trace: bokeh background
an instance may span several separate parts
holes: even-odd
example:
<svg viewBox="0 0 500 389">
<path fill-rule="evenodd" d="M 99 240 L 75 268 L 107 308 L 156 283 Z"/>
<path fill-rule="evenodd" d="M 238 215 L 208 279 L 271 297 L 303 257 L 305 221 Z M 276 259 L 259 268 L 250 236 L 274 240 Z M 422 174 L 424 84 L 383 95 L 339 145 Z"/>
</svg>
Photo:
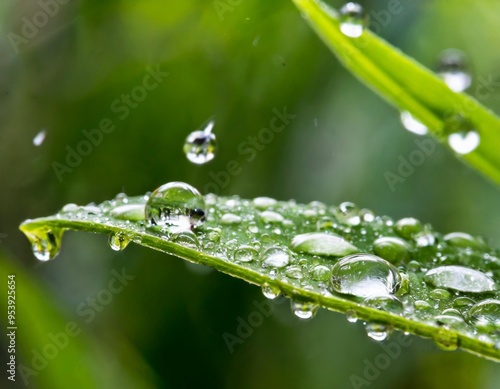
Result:
<svg viewBox="0 0 500 389">
<path fill-rule="evenodd" d="M 52 263 L 37 263 L 17 226 L 25 219 L 52 214 L 67 203 L 87 204 L 112 198 L 119 192 L 137 196 L 170 181 L 186 181 L 203 191 L 232 159 L 241 163 L 241 172 L 219 187 L 222 195 L 237 194 L 246 198 L 263 195 L 306 202 L 317 200 L 332 204 L 347 200 L 395 218 L 414 216 L 444 232 L 463 231 L 488 236 L 492 245 L 499 247 L 498 189 L 459 161 L 442 145 L 392 191 L 383 174 L 388 171 L 396 173 L 401 160 L 416 149 L 415 136 L 402 129 L 398 112 L 350 75 L 306 25 L 290 0 L 259 1 L 87 0 L 31 1 L 3 0 L 0 5 L 0 289 L 5 297 L 7 274 L 17 274 L 18 312 L 17 362 L 33 370 L 17 375 L 16 383 L 9 382 L 2 368 L 0 387 L 64 388 L 353 388 L 352 375 L 364 378 L 365 367 L 384 351 L 380 344 L 368 339 L 361 324 L 348 324 L 343 315 L 322 311 L 311 321 L 300 321 L 291 314 L 287 303 L 276 305 L 275 312 L 230 352 L 223 338 L 224 333 L 236 334 L 239 317 L 246 319 L 264 299 L 259 288 L 205 268 L 134 245 L 117 254 L 109 249 L 106 236 L 70 232 L 65 235 L 61 254 Z M 500 3 L 494 0 L 400 0 L 400 12 L 387 16 L 388 1 L 371 0 L 362 3 L 372 16 L 373 27 L 387 40 L 432 69 L 442 49 L 457 48 L 468 54 L 474 79 L 470 94 L 485 80 L 499 81 Z M 370 382 L 370 388 L 497 388 L 500 377 L 499 365 L 461 352 L 442 352 L 430 341 L 414 339 Z M 204 166 L 191 165 L 182 153 L 184 138 L 214 114 L 220 149 L 215 160 Z M 85 137 L 82 131 L 96 128 L 103 118 L 111 118 L 117 127 L 75 167 L 58 178 L 52 163 L 65 163 L 68 147 L 75 148 Z M 250 162 L 237 148 L 268 125 L 274 110 L 285 107 L 298 117 Z M 112 102 L 142 83 L 149 66 L 170 74 L 122 120 L 112 109 Z M 135 277 L 88 321 L 78 308 L 109 286 L 114 270 Z M 81 332 L 34 369 L 32 360 L 72 321 Z M 498 84 L 482 103 L 500 113 Z M 7 343 L 5 336 L 0 337 L 0 354 L 5 367 Z M 45 142 L 36 147 L 32 140 L 42 130 L 46 131 Z M 40 25 L 35 33 L 25 25 L 35 21 Z M 0 322 L 6 325 L 6 312 L 0 312 Z"/>
</svg>

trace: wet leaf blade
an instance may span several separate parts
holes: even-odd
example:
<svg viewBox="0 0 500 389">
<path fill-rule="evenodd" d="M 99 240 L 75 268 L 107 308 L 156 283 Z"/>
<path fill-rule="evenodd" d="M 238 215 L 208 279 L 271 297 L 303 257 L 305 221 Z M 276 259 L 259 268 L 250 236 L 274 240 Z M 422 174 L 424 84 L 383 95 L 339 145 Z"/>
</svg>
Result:
<svg viewBox="0 0 500 389">
<path fill-rule="evenodd" d="M 332 222 L 324 232 L 338 244 L 337 239 L 343 239 L 362 253 L 373 255 L 373 243 L 379 236 L 397 236 L 397 229 L 380 217 L 352 226 L 339 216 L 338 208 L 316 203 L 302 205 L 291 202 L 278 202 L 272 206 L 273 211 L 282 214 L 286 223 L 269 223 L 260 218 L 261 209 L 248 200 L 221 198 L 210 195 L 205 198 L 211 204 L 206 223 L 194 232 L 200 246 L 175 243 L 173 237 L 141 220 L 124 220 L 113 216 L 117 201 L 103 203 L 97 208 L 101 211 L 86 213 L 84 206 L 71 211 L 62 211 L 55 216 L 25 221 L 20 228 L 31 239 L 44 235 L 47 231 L 64 230 L 68 229 L 107 234 L 118 234 L 135 243 L 209 267 L 259 286 L 270 285 L 294 300 L 314 304 L 330 310 L 341 312 L 355 311 L 360 320 L 385 323 L 398 330 L 433 339 L 441 345 L 451 338 L 454 346 L 492 360 L 500 361 L 500 350 L 495 346 L 500 340 L 498 332 L 479 332 L 465 320 L 455 326 L 448 327 L 438 323 L 435 318 L 444 309 L 454 308 L 454 293 L 446 300 L 438 300 L 431 295 L 432 288 L 424 283 L 426 270 L 437 267 L 435 260 L 437 247 L 418 247 L 414 238 L 405 240 L 412 254 L 409 258 L 404 257 L 398 265 L 407 274 L 410 281 L 409 293 L 399 295 L 411 309 L 397 312 L 368 304 L 361 298 L 335 292 L 330 285 L 330 273 L 320 277 L 315 276 L 315 269 L 321 267 L 330 272 L 338 259 L 325 250 L 325 255 L 318 255 L 310 245 L 296 245 L 297 252 L 292 252 L 294 238 L 299 237 L 300 243 L 306 236 L 317 238 L 316 219 L 326 218 Z M 498 253 L 483 243 L 472 248 L 465 243 L 460 246 L 445 245 L 445 254 L 448 261 L 460 262 L 465 253 L 471 253 L 471 266 L 484 273 L 493 273 L 497 278 L 500 274 L 500 259 L 486 263 L 483 258 L 486 253 L 491 258 L 498 258 Z M 267 250 L 277 248 L 289 254 L 291 264 L 282 268 L 274 268 L 264 265 Z M 259 246 L 259 257 L 249 262 L 241 262 L 234 259 L 235 250 L 241 247 Z M 464 294 L 477 302 L 485 298 L 500 298 L 498 290 L 481 294 Z M 222 216 L 229 212 L 241 217 L 241 222 L 228 224 L 221 223 Z M 145 197 L 132 197 L 119 200 L 131 205 L 144 206 Z M 413 306 L 417 300 L 429 302 L 427 310 L 423 313 Z M 426 230 L 425 234 L 431 234 L 437 241 L 444 242 L 443 235 L 431 230 Z M 287 273 L 289 267 L 299 268 L 301 277 Z M 419 261 L 421 267 L 414 270 L 409 261 Z M 467 317 L 467 308 L 463 308 L 462 316 Z M 324 251 L 326 239 L 319 248 Z M 249 232 L 251 223 L 253 232 Z"/>
<path fill-rule="evenodd" d="M 445 126 L 444 119 L 455 113 L 460 113 L 471 121 L 480 135 L 481 141 L 477 149 L 461 158 L 472 167 L 495 182 L 500 184 L 500 155 L 497 150 L 497 146 L 500 142 L 500 119 L 468 94 L 454 92 L 435 74 L 385 41 L 369 31 L 365 31 L 360 38 L 349 38 L 340 31 L 340 21 L 336 11 L 317 0 L 293 0 L 309 24 L 344 65 L 349 70 L 364 83 L 401 111 L 407 111 L 429 128 L 430 133 L 443 140 L 442 132 Z"/>
</svg>

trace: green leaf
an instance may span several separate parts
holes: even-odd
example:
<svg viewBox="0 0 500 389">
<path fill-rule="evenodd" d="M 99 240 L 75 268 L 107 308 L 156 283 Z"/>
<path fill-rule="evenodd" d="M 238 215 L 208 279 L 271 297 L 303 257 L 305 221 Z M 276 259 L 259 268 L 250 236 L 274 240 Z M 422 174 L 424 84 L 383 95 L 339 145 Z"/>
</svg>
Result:
<svg viewBox="0 0 500 389">
<path fill-rule="evenodd" d="M 441 141 L 446 141 L 446 135 L 457 129 L 457 119 L 460 123 L 458 127 L 469 126 L 477 131 L 480 136 L 480 144 L 474 151 L 461 157 L 468 164 L 494 181 L 500 184 L 500 154 L 497 149 L 500 142 L 500 119 L 476 100 L 470 96 L 452 91 L 440 78 L 417 62 L 366 29 L 359 38 L 351 38 L 341 33 L 339 15 L 335 10 L 318 0 L 293 0 L 306 20 L 344 65 L 348 69 L 363 82 L 401 111 L 408 111 L 419 121 L 428 127 L 429 131 Z"/>
<path fill-rule="evenodd" d="M 119 197 L 96 206 L 67 205 L 55 216 L 25 221 L 20 227 L 30 240 L 38 257 L 46 260 L 58 251 L 63 230 L 70 229 L 109 234 L 113 249 L 122 249 L 132 242 L 207 266 L 263 287 L 267 295 L 279 292 L 291 298 L 293 310 L 301 317 L 312 316 L 318 307 L 345 313 L 367 322 L 372 335 L 379 338 L 394 329 L 433 339 L 442 348 L 452 350 L 459 348 L 493 360 L 500 361 L 500 294 L 497 289 L 500 270 L 499 254 L 482 239 L 463 233 L 452 233 L 444 236 L 414 219 L 403 219 L 395 223 L 388 217 L 378 217 L 368 210 L 359 210 L 354 204 L 344 203 L 335 207 L 316 202 L 306 205 L 263 198 L 244 200 L 237 197 L 225 198 L 207 195 L 207 221 L 195 230 L 173 233 L 145 221 L 146 197 Z"/>
</svg>

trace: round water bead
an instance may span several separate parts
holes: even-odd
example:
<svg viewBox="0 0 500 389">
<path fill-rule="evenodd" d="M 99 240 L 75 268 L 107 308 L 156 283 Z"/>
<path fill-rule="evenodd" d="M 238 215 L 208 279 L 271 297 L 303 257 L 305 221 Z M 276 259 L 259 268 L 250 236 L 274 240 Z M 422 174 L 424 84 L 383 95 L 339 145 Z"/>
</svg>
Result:
<svg viewBox="0 0 500 389">
<path fill-rule="evenodd" d="M 271 286 L 270 284 L 266 283 L 265 282 L 262 286 L 262 292 L 265 297 L 272 300 L 276 298 L 276 297 L 280 295 L 280 290 L 279 288 L 275 286 Z"/>
<path fill-rule="evenodd" d="M 410 259 L 410 251 L 411 247 L 407 242 L 399 238 L 393 237 L 381 237 L 375 240 L 373 249 L 375 254 L 388 261 L 392 263 L 396 263 Z"/>
<path fill-rule="evenodd" d="M 387 340 L 392 332 L 393 328 L 389 325 L 381 323 L 367 323 L 365 327 L 366 332 L 368 336 L 374 340 L 379 341 L 379 342 Z"/>
<path fill-rule="evenodd" d="M 453 49 L 447 49 L 441 53 L 438 69 L 438 73 L 451 90 L 458 92 L 465 91 L 471 84 L 472 78 L 468 71 L 467 59 L 464 53 L 459 50 Z"/>
<path fill-rule="evenodd" d="M 291 309 L 295 316 L 301 319 L 306 320 L 310 319 L 315 316 L 316 312 L 317 312 L 318 306 L 312 303 L 308 302 L 302 302 L 291 300 Z"/>
<path fill-rule="evenodd" d="M 404 218 L 397 221 L 395 225 L 395 230 L 397 234 L 406 239 L 409 239 L 413 237 L 423 231 L 423 227 L 422 223 L 418 220 L 414 218 Z"/>
<path fill-rule="evenodd" d="M 366 19 L 364 11 L 361 5 L 356 3 L 350 2 L 343 6 L 340 10 L 340 29 L 343 34 L 349 37 L 354 38 L 360 37 L 363 33 L 364 29 L 366 26 Z"/>
<path fill-rule="evenodd" d="M 183 150 L 189 161 L 196 164 L 204 164 L 214 159 L 217 149 L 217 143 L 216 138 L 212 131 L 215 122 L 211 119 L 206 125 L 203 130 L 197 130 L 188 135 L 185 142 Z"/>
<path fill-rule="evenodd" d="M 119 251 L 123 250 L 127 247 L 130 242 L 131 241 L 127 238 L 126 238 L 124 234 L 120 233 L 110 234 L 108 242 L 111 248 L 115 251 Z"/>
<path fill-rule="evenodd" d="M 469 311 L 467 315 L 470 322 L 483 331 L 492 332 L 500 330 L 500 300 L 492 299 L 486 299 L 474 305 Z"/>
<path fill-rule="evenodd" d="M 314 233 L 308 233 L 297 235 L 292 239 L 291 246 L 292 250 L 314 255 L 335 256 L 343 256 L 359 252 L 359 249 L 339 236 L 334 234 L 330 234 L 319 232 Z"/>
<path fill-rule="evenodd" d="M 145 213 L 147 221 L 156 226 L 170 228 L 174 230 L 188 230 L 194 227 L 200 226 L 205 220 L 205 203 L 203 198 L 199 192 L 193 187 L 188 184 L 181 182 L 171 182 L 160 187 L 152 193 L 146 204 Z"/>
<path fill-rule="evenodd" d="M 284 267 L 288 265 L 290 261 L 290 256 L 286 249 L 278 247 L 271 247 L 266 249 L 262 255 L 262 262 L 264 267 L 269 267 L 280 268 Z"/>
<path fill-rule="evenodd" d="M 494 281 L 482 272 L 461 266 L 441 266 L 430 270 L 424 275 L 424 281 L 438 288 L 446 288 L 462 292 L 479 293 L 493 291 L 497 289 Z"/>
</svg>

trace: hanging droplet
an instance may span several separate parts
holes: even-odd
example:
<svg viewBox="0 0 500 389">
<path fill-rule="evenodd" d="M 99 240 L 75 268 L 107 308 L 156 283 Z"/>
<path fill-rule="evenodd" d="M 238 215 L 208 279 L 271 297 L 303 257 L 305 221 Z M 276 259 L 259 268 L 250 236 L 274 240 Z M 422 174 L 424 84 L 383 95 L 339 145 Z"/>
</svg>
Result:
<svg viewBox="0 0 500 389">
<path fill-rule="evenodd" d="M 356 311 L 352 310 L 348 310 L 347 312 L 346 310 L 346 317 L 349 323 L 355 323 L 359 320 L 358 319 Z"/>
<path fill-rule="evenodd" d="M 386 311 L 397 314 L 402 314 L 404 310 L 403 302 L 396 297 L 391 295 L 387 296 L 375 296 L 366 298 L 363 303 L 373 308 Z"/>
<path fill-rule="evenodd" d="M 215 135 L 212 132 L 214 125 L 214 120 L 212 119 L 205 125 L 203 129 L 192 132 L 186 139 L 184 146 L 184 152 L 190 162 L 197 164 L 204 164 L 209 162 L 214 159 L 217 149 L 217 143 Z"/>
<path fill-rule="evenodd" d="M 363 33 L 364 29 L 366 25 L 366 20 L 364 12 L 362 6 L 356 3 L 350 2 L 343 6 L 340 10 L 340 29 L 343 34 L 349 37 L 354 38 L 360 37 Z"/>
<path fill-rule="evenodd" d="M 33 139 L 33 141 L 32 141 L 34 146 L 38 147 L 42 145 L 46 138 L 46 135 L 47 133 L 45 129 L 40 130 L 37 134 Z"/>
<path fill-rule="evenodd" d="M 238 248 L 234 253 L 234 259 L 235 261 L 244 262 L 250 262 L 256 260 L 258 257 L 258 252 L 252 246 L 244 245 Z"/>
<path fill-rule="evenodd" d="M 50 260 L 54 258 L 58 255 L 60 250 L 62 237 L 64 230 L 57 228 L 50 229 L 44 228 L 39 229 L 31 231 L 25 233 L 29 240 L 31 244 L 33 253 L 36 258 L 41 261 L 46 261 Z"/>
<path fill-rule="evenodd" d="M 341 259 L 333 266 L 331 278 L 331 286 L 335 292 L 362 297 L 382 296 L 396 293 L 400 289 L 402 280 L 398 271 L 392 264 L 377 256 L 366 254 L 356 254 Z"/>
<path fill-rule="evenodd" d="M 129 239 L 125 237 L 125 235 L 121 233 L 110 234 L 108 242 L 111 248 L 115 251 L 120 251 L 125 249 L 128 245 L 130 241 Z"/>
<path fill-rule="evenodd" d="M 460 114 L 456 114 L 445 118 L 445 132 L 448 136 L 447 140 L 450 147 L 458 154 L 465 155 L 470 153 L 478 147 L 480 143 L 480 136 L 470 121 Z"/>
<path fill-rule="evenodd" d="M 425 274 L 424 279 L 427 283 L 439 288 L 451 289 L 462 292 L 479 293 L 494 291 L 497 289 L 494 281 L 482 272 L 461 266 L 441 266 L 430 270 Z"/>
<path fill-rule="evenodd" d="M 348 242 L 338 235 L 323 233 L 317 232 L 319 233 L 309 233 L 297 235 L 294 237 L 291 243 L 291 247 L 294 251 L 317 255 L 333 256 L 335 257 L 344 256 L 355 253 L 360 252 L 359 249 Z"/>
<path fill-rule="evenodd" d="M 301 319 L 306 320 L 310 319 L 315 316 L 318 306 L 315 304 L 308 302 L 300 302 L 292 300 L 291 301 L 291 309 L 295 316 Z"/>
<path fill-rule="evenodd" d="M 392 327 L 389 325 L 381 323 L 372 323 L 370 322 L 366 324 L 365 329 L 368 336 L 372 339 L 376 341 L 381 342 L 387 340 L 392 332 Z"/>
<path fill-rule="evenodd" d="M 455 49 L 447 49 L 441 54 L 438 69 L 438 73 L 451 90 L 458 92 L 464 91 L 471 85 L 472 77 L 468 72 L 467 59 L 463 52 Z"/>
<path fill-rule="evenodd" d="M 265 297 L 272 300 L 279 296 L 280 294 L 280 290 L 279 288 L 275 286 L 271 286 L 270 284 L 266 283 L 265 282 L 262 286 L 262 292 Z"/>
<path fill-rule="evenodd" d="M 458 347 L 458 336 L 456 332 L 443 327 L 438 330 L 438 331 L 434 333 L 433 339 L 436 345 L 440 348 L 447 351 L 455 351 Z"/>
<path fill-rule="evenodd" d="M 287 265 L 290 261 L 290 256 L 288 252 L 284 249 L 277 247 L 272 247 L 265 250 L 262 256 L 263 266 L 268 267 L 281 268 Z"/>
<path fill-rule="evenodd" d="M 146 204 L 145 213 L 147 221 L 156 226 L 170 228 L 173 230 L 187 230 L 200 225 L 205 221 L 205 203 L 200 193 L 193 187 L 185 183 L 179 182 L 171 182 L 160 187 L 153 192 Z"/>
<path fill-rule="evenodd" d="M 400 119 L 405 129 L 415 134 L 420 135 L 426 135 L 428 132 L 428 128 L 423 124 L 413 117 L 410 113 L 406 111 L 402 111 L 400 117 Z"/>
<path fill-rule="evenodd" d="M 410 256 L 410 245 L 405 241 L 399 238 L 391 237 L 381 237 L 375 240 L 373 249 L 375 254 L 384 259 L 390 262 L 395 264 L 404 261 L 408 260 Z"/>
<path fill-rule="evenodd" d="M 500 300 L 494 299 L 486 299 L 474 305 L 469 311 L 467 315 L 470 322 L 482 331 L 487 332 L 494 332 L 500 330 Z"/>
</svg>

